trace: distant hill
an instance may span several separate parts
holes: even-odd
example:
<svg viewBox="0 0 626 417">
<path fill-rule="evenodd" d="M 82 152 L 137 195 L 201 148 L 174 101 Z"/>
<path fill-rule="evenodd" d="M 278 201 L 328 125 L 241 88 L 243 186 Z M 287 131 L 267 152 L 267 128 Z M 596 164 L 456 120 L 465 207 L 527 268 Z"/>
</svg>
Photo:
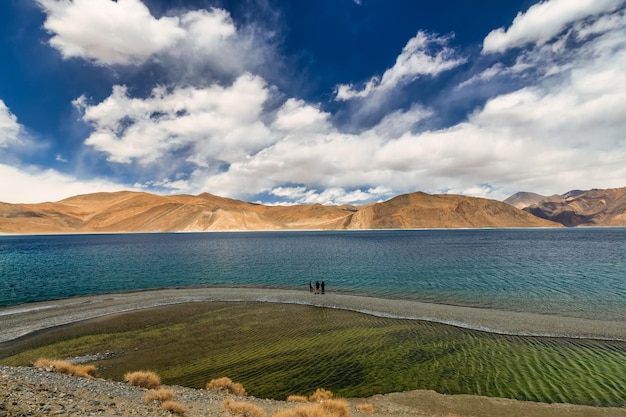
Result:
<svg viewBox="0 0 626 417">
<path fill-rule="evenodd" d="M 588 191 L 577 190 L 569 192 L 558 198 L 550 197 L 524 208 L 524 210 L 538 217 L 557 222 L 569 227 L 576 226 L 626 226 L 626 187 L 611 189 L 596 189 Z"/>
<path fill-rule="evenodd" d="M 542 195 L 530 192 L 518 192 L 504 200 L 504 202 L 513 206 L 520 209 L 533 205 L 549 197 Z"/>
<path fill-rule="evenodd" d="M 452 228 L 558 227 L 556 223 L 543 219 L 499 201 L 455 195 L 430 195 L 421 192 L 401 195 L 384 202 L 359 206 L 326 206 L 322 205 L 268 206 L 220 197 L 205 193 L 197 196 L 187 195 L 164 196 L 138 192 L 123 191 L 114 193 L 100 193 L 81 195 L 59 201 L 36 204 L 14 204 L 0 203 L 0 233 L 17 234 L 74 233 L 153 232 L 227 231 L 242 230 L 332 230 L 365 229 Z"/>
</svg>

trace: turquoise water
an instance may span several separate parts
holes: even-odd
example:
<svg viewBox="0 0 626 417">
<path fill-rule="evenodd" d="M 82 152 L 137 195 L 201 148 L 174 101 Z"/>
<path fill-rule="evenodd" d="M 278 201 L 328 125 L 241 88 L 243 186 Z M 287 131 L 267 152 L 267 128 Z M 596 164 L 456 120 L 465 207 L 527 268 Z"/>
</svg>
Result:
<svg viewBox="0 0 626 417">
<path fill-rule="evenodd" d="M 280 232 L 31 236 L 0 236 L 0 306 L 92 294 L 180 286 L 247 286 L 277 288 L 308 288 L 308 281 L 325 280 L 328 291 L 407 299 L 447 304 L 532 312 L 607 320 L 626 320 L 626 228 L 581 229 L 457 230 Z"/>
</svg>

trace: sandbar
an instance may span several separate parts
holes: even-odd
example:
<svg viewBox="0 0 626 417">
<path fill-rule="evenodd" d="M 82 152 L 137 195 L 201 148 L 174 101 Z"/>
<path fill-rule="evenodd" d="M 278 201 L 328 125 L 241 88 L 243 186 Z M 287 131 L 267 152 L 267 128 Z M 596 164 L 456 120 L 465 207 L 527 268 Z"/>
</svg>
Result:
<svg viewBox="0 0 626 417">
<path fill-rule="evenodd" d="M 263 302 L 297 304 L 350 310 L 382 317 L 421 320 L 451 325 L 464 328 L 501 334 L 617 340 L 626 341 L 626 321 L 607 321 L 479 308 L 427 303 L 408 300 L 389 299 L 338 293 L 313 294 L 305 290 L 270 289 L 266 288 L 186 287 L 76 297 L 0 308 L 0 343 L 10 341 L 41 330 L 118 313 L 185 303 L 219 301 L 242 302 Z"/>
</svg>

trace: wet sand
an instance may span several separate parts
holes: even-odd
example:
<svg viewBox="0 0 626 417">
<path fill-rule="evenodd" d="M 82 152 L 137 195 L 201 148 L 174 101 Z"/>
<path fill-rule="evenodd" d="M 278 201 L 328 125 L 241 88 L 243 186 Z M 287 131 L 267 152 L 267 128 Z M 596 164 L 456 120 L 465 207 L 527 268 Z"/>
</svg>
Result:
<svg viewBox="0 0 626 417">
<path fill-rule="evenodd" d="M 268 302 L 298 304 L 351 310 L 383 317 L 404 318 L 431 321 L 472 329 L 506 334 L 626 340 L 626 322 L 594 320 L 476 308 L 443 305 L 404 300 L 396 300 L 332 293 L 322 295 L 312 294 L 307 291 L 245 288 L 176 288 L 79 297 L 0 308 L 0 342 L 6 342 L 45 329 L 118 313 L 177 304 L 212 301 L 255 302 Z"/>
</svg>

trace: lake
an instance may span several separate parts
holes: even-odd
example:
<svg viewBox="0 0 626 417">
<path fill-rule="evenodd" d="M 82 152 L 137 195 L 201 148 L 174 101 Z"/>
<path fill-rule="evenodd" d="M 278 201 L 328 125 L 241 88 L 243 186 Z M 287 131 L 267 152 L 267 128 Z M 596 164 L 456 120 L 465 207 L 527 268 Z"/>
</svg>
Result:
<svg viewBox="0 0 626 417">
<path fill-rule="evenodd" d="M 4 306 L 91 294 L 181 286 L 244 286 L 278 288 L 308 288 L 309 281 L 324 281 L 329 291 L 457 305 L 551 314 L 606 320 L 626 320 L 626 228 L 580 229 L 429 230 L 211 233 L 20 236 L 0 236 L 0 306 Z"/>
</svg>

